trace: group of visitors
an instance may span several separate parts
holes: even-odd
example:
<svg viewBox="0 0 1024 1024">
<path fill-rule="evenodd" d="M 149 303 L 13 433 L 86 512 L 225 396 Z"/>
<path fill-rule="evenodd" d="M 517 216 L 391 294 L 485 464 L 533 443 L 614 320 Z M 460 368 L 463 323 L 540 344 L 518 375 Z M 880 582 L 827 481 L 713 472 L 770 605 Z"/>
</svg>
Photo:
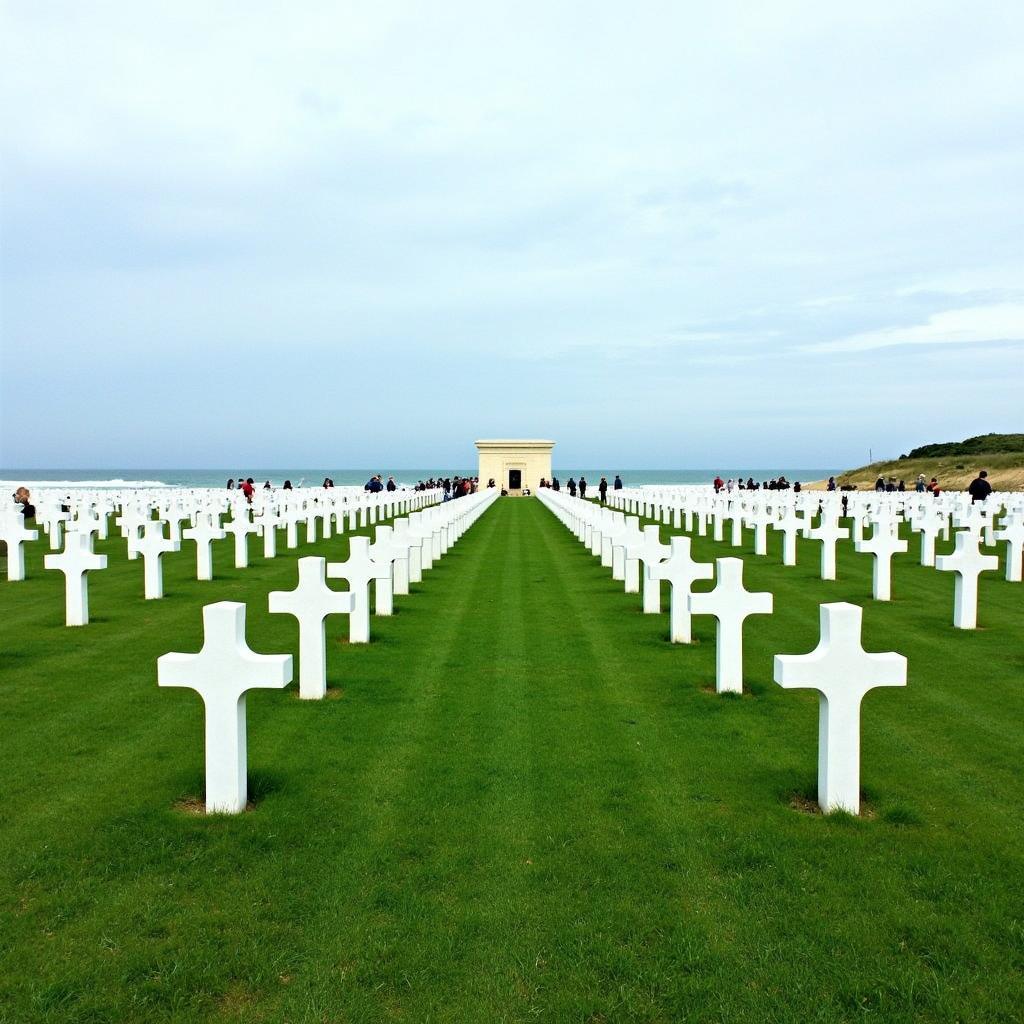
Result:
<svg viewBox="0 0 1024 1024">
<path fill-rule="evenodd" d="M 772 479 L 759 482 L 750 477 L 745 481 L 741 478 L 724 480 L 718 474 L 712 483 L 716 494 L 724 491 L 731 494 L 734 490 L 787 490 L 791 489 L 798 493 L 802 490 L 801 482 L 790 483 L 784 475 Z"/>
<path fill-rule="evenodd" d="M 386 485 L 383 481 L 381 474 L 376 474 L 369 479 L 364 486 L 364 491 L 371 493 L 378 493 L 383 491 L 392 492 L 397 491 L 397 485 L 393 476 L 389 476 Z"/>
<path fill-rule="evenodd" d="M 571 496 L 575 497 L 578 493 L 579 497 L 585 499 L 588 485 L 585 477 L 581 474 L 578 481 L 571 476 L 566 484 L 566 489 Z M 606 497 L 609 486 L 606 476 L 601 476 L 598 486 L 599 499 L 602 504 L 606 502 Z M 543 477 L 538 485 L 542 488 L 547 487 L 556 491 L 561 491 L 561 482 L 556 476 L 549 481 Z M 611 487 L 615 490 L 622 490 L 623 484 L 620 475 L 616 474 Z"/>
<path fill-rule="evenodd" d="M 247 501 L 251 504 L 253 492 L 256 486 L 252 477 L 244 478 L 240 476 L 237 480 L 233 478 L 228 479 L 226 486 L 228 490 L 241 490 L 246 497 Z M 262 487 L 263 490 L 272 490 L 273 486 L 270 480 L 266 480 Z M 290 480 L 284 480 L 283 489 L 288 490 L 292 490 L 292 485 Z"/>
<path fill-rule="evenodd" d="M 234 478 L 227 480 L 227 490 L 238 490 L 242 491 L 248 504 L 252 503 L 255 487 L 254 481 L 252 477 L 240 478 L 236 482 Z M 265 490 L 272 489 L 269 479 L 264 485 Z"/>
<path fill-rule="evenodd" d="M 443 492 L 442 501 L 447 501 L 466 496 L 477 492 L 479 482 L 477 478 L 461 478 L 456 475 L 450 479 L 446 478 L 438 482 Z"/>
</svg>

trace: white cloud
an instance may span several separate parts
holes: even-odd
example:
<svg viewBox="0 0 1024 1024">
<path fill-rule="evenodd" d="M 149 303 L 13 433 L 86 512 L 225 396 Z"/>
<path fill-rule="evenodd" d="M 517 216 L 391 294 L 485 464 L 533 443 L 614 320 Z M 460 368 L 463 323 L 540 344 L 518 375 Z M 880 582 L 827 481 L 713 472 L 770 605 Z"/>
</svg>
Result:
<svg viewBox="0 0 1024 1024">
<path fill-rule="evenodd" d="M 1018 341 L 1024 342 L 1024 303 L 1003 303 L 944 311 L 929 316 L 926 323 L 911 326 L 887 327 L 851 335 L 826 343 L 805 346 L 804 351 L 819 353 L 856 352 L 896 346 Z"/>
</svg>

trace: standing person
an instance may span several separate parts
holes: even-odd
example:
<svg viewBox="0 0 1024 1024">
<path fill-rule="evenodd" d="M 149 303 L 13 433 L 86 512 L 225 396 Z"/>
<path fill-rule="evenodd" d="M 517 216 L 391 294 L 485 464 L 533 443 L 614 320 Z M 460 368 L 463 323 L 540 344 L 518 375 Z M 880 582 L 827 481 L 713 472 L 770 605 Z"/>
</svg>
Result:
<svg viewBox="0 0 1024 1024">
<path fill-rule="evenodd" d="M 576 497 L 577 489 L 576 482 L 571 476 L 567 482 L 567 489 L 571 497 Z"/>
<path fill-rule="evenodd" d="M 874 490 L 877 492 L 883 492 L 885 489 L 885 481 L 883 477 L 879 476 L 876 481 Z"/>
<path fill-rule="evenodd" d="M 992 487 L 987 478 L 987 471 L 981 470 L 977 478 L 971 482 L 967 489 L 972 498 L 972 503 L 985 500 L 992 492 Z"/>
<path fill-rule="evenodd" d="M 934 498 L 940 495 L 941 491 L 937 477 L 932 477 L 927 486 L 927 490 Z"/>
<path fill-rule="evenodd" d="M 716 494 L 720 492 L 724 486 L 724 482 L 720 476 L 716 474 L 713 483 L 714 490 Z"/>
<path fill-rule="evenodd" d="M 834 476 L 830 476 L 828 480 L 827 489 L 829 491 L 836 491 L 836 481 Z"/>
<path fill-rule="evenodd" d="M 924 493 L 926 489 L 926 483 L 925 476 L 922 472 L 917 478 L 915 485 L 915 491 L 918 493 Z"/>
<path fill-rule="evenodd" d="M 248 478 L 240 483 L 239 487 L 244 493 L 247 503 L 251 505 L 254 492 L 253 478 Z"/>
<path fill-rule="evenodd" d="M 554 491 L 560 491 L 560 482 L 557 477 L 553 477 L 551 486 Z"/>
<path fill-rule="evenodd" d="M 386 490 L 390 492 L 394 492 L 397 488 L 395 481 L 393 476 L 389 476 L 388 481 L 386 486 Z"/>
<path fill-rule="evenodd" d="M 287 478 L 284 482 L 283 487 L 284 490 L 291 490 L 293 489 L 291 481 Z"/>
<path fill-rule="evenodd" d="M 271 482 L 268 479 L 263 486 L 264 491 L 265 490 L 271 490 L 272 488 Z"/>
<path fill-rule="evenodd" d="M 623 484 L 620 475 L 616 474 L 613 485 L 614 490 L 619 490 L 623 489 Z"/>
<path fill-rule="evenodd" d="M 226 485 L 228 490 L 233 490 L 235 486 L 235 482 L 234 478 L 229 478 Z"/>
<path fill-rule="evenodd" d="M 581 499 L 585 499 L 587 483 L 584 477 L 581 475 L 578 485 L 579 491 L 579 495 Z"/>
<path fill-rule="evenodd" d="M 602 505 L 606 503 L 606 499 L 608 487 L 608 483 L 605 476 L 601 476 L 598 488 L 599 491 L 600 501 Z"/>
<path fill-rule="evenodd" d="M 13 497 L 16 504 L 20 506 L 20 511 L 24 519 L 34 518 L 36 514 L 35 506 L 31 502 L 30 491 L 25 487 L 21 486 L 16 491 Z"/>
</svg>

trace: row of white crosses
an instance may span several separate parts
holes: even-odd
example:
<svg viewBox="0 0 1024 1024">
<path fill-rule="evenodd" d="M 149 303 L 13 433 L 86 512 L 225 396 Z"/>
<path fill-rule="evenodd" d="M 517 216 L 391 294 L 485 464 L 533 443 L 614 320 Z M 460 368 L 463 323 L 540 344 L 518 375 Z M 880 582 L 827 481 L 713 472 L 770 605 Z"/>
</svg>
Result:
<svg viewBox="0 0 1024 1024">
<path fill-rule="evenodd" d="M 821 543 L 821 579 L 836 580 L 836 547 L 838 542 L 851 539 L 850 530 L 838 523 L 844 496 L 847 501 L 855 551 L 873 556 L 872 597 L 879 602 L 892 600 L 892 556 L 908 551 L 908 542 L 900 536 L 900 523 L 906 521 L 920 536 L 920 564 L 956 573 L 953 620 L 955 628 L 976 628 L 979 574 L 998 569 L 998 559 L 979 550 L 982 542 L 1005 544 L 1005 579 L 1020 583 L 1024 572 L 1024 494 L 1001 494 L 979 504 L 960 494 L 933 496 L 906 492 L 900 494 L 769 491 L 750 491 L 716 495 L 710 487 L 673 488 L 668 495 L 658 489 L 616 492 L 611 499 L 613 505 L 691 530 L 694 522 L 699 536 L 708 517 L 713 519 L 715 540 L 722 540 L 724 521 L 732 522 L 732 546 L 742 545 L 742 524 L 753 528 L 753 553 L 764 556 L 768 527 L 783 533 L 783 565 L 796 565 L 798 534 Z M 939 535 L 948 537 L 950 519 L 959 529 L 954 553 L 935 559 L 935 541 Z M 995 529 L 996 519 L 1002 515 L 1001 529 Z"/>
<path fill-rule="evenodd" d="M 862 608 L 846 603 L 832 603 L 820 607 L 820 638 L 817 648 L 808 655 L 776 655 L 773 679 L 784 688 L 809 688 L 819 691 L 819 734 L 818 803 L 825 814 L 840 809 L 857 815 L 860 809 L 860 709 L 864 695 L 875 686 L 906 686 L 906 658 L 896 653 L 869 654 L 861 646 Z M 690 616 L 706 614 L 716 618 L 716 691 L 742 693 L 743 669 L 743 624 L 748 616 L 773 612 L 773 594 L 747 592 L 742 582 L 743 560 L 736 558 L 717 558 L 717 583 L 711 592 L 690 593 L 694 581 L 713 578 L 712 565 L 692 560 L 689 537 L 673 536 L 667 550 L 657 537 L 659 526 L 645 526 L 639 540 L 625 541 L 624 558 L 643 561 L 650 580 L 669 580 L 673 615 L 670 611 L 670 641 L 690 643 Z M 615 512 L 557 492 L 542 490 L 539 495 L 546 506 L 596 555 L 605 535 L 636 537 L 638 527 L 617 523 Z M 657 612 L 658 600 L 645 594 L 644 612 Z"/>
<path fill-rule="evenodd" d="M 260 523 L 250 520 L 249 508 L 240 496 L 225 499 L 219 491 L 191 502 L 186 491 L 167 489 L 163 492 L 122 495 L 120 506 L 113 496 L 67 495 L 59 499 L 73 510 L 68 512 L 53 503 L 37 509 L 37 521 L 49 533 L 51 548 L 57 551 L 63 541 L 63 551 L 44 557 L 44 568 L 63 572 L 65 580 L 66 626 L 84 626 L 89 622 L 88 573 L 107 567 L 107 556 L 94 553 L 93 540 L 107 537 L 109 515 L 120 507 L 117 522 L 126 541 L 128 560 L 144 559 L 144 599 L 155 600 L 164 597 L 162 555 L 180 550 L 182 540 L 196 543 L 196 580 L 213 580 L 213 541 L 233 536 L 235 568 L 248 567 L 248 536 L 263 533 L 265 558 L 276 557 L 276 529 L 281 525 L 291 526 L 305 518 L 307 542 L 316 539 L 316 517 L 323 518 L 325 538 L 330 536 L 330 516 L 307 496 L 296 500 L 287 496 L 264 504 Z M 419 492 L 394 492 L 384 500 L 375 495 L 354 500 L 349 510 L 349 527 L 400 510 L 422 509 L 441 499 L 439 490 Z M 25 544 L 38 540 L 38 530 L 27 529 L 20 511 L 12 505 L 0 514 L 0 538 L 8 547 L 8 580 L 16 583 L 25 579 Z M 318 489 L 326 506 L 336 502 L 331 489 Z M 225 504 L 232 510 L 232 518 L 222 526 L 221 517 Z M 181 522 L 192 524 L 182 530 Z M 339 514 L 340 529 L 344 516 Z"/>
<path fill-rule="evenodd" d="M 369 588 L 371 581 L 388 581 L 378 593 L 378 600 L 390 593 L 397 577 L 393 567 L 399 562 L 415 563 L 418 572 L 430 567 L 496 500 L 497 491 L 489 490 L 410 515 L 401 529 L 378 525 L 373 545 L 366 537 L 351 537 L 349 556 L 345 563 L 331 563 L 317 556 L 298 560 L 299 585 L 291 592 L 272 592 L 268 599 L 270 612 L 293 615 L 299 624 L 299 695 L 305 699 L 320 699 L 326 695 L 326 620 L 330 615 L 349 614 L 352 642 L 369 641 Z M 250 649 L 246 640 L 244 603 L 219 602 L 203 608 L 204 642 L 196 654 L 168 653 L 157 661 L 157 685 L 195 688 L 205 702 L 206 809 L 208 813 L 240 813 L 247 804 L 246 693 L 253 689 L 286 687 L 294 677 L 292 655 L 260 655 Z M 333 591 L 326 579 L 346 579 L 349 591 Z"/>
</svg>

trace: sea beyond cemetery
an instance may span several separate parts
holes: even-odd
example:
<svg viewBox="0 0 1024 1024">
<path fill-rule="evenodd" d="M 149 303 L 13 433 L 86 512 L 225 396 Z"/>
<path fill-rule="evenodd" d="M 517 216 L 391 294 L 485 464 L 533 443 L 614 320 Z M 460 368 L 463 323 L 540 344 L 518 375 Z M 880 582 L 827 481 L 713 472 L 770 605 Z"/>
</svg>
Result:
<svg viewBox="0 0 1024 1024">
<path fill-rule="evenodd" d="M 398 486 L 413 487 L 418 481 L 430 478 L 473 475 L 475 468 L 438 466 L 425 468 L 393 469 L 388 467 L 351 469 L 314 468 L 254 469 L 242 466 L 231 469 L 124 469 L 98 468 L 76 469 L 0 469 L 0 487 L 8 490 L 18 487 L 120 488 L 135 487 L 219 488 L 226 486 L 227 479 L 251 476 L 260 486 L 268 479 L 273 486 L 281 486 L 287 479 L 295 486 L 318 486 L 326 478 L 331 478 L 336 486 L 362 486 L 374 473 L 393 476 Z M 611 481 L 617 473 L 627 487 L 650 485 L 694 484 L 711 483 L 715 477 L 762 481 L 784 476 L 791 482 L 822 480 L 836 473 L 837 469 L 808 468 L 706 469 L 564 469 L 556 466 L 552 472 L 563 481 L 582 475 L 595 485 L 602 475 Z"/>
</svg>

